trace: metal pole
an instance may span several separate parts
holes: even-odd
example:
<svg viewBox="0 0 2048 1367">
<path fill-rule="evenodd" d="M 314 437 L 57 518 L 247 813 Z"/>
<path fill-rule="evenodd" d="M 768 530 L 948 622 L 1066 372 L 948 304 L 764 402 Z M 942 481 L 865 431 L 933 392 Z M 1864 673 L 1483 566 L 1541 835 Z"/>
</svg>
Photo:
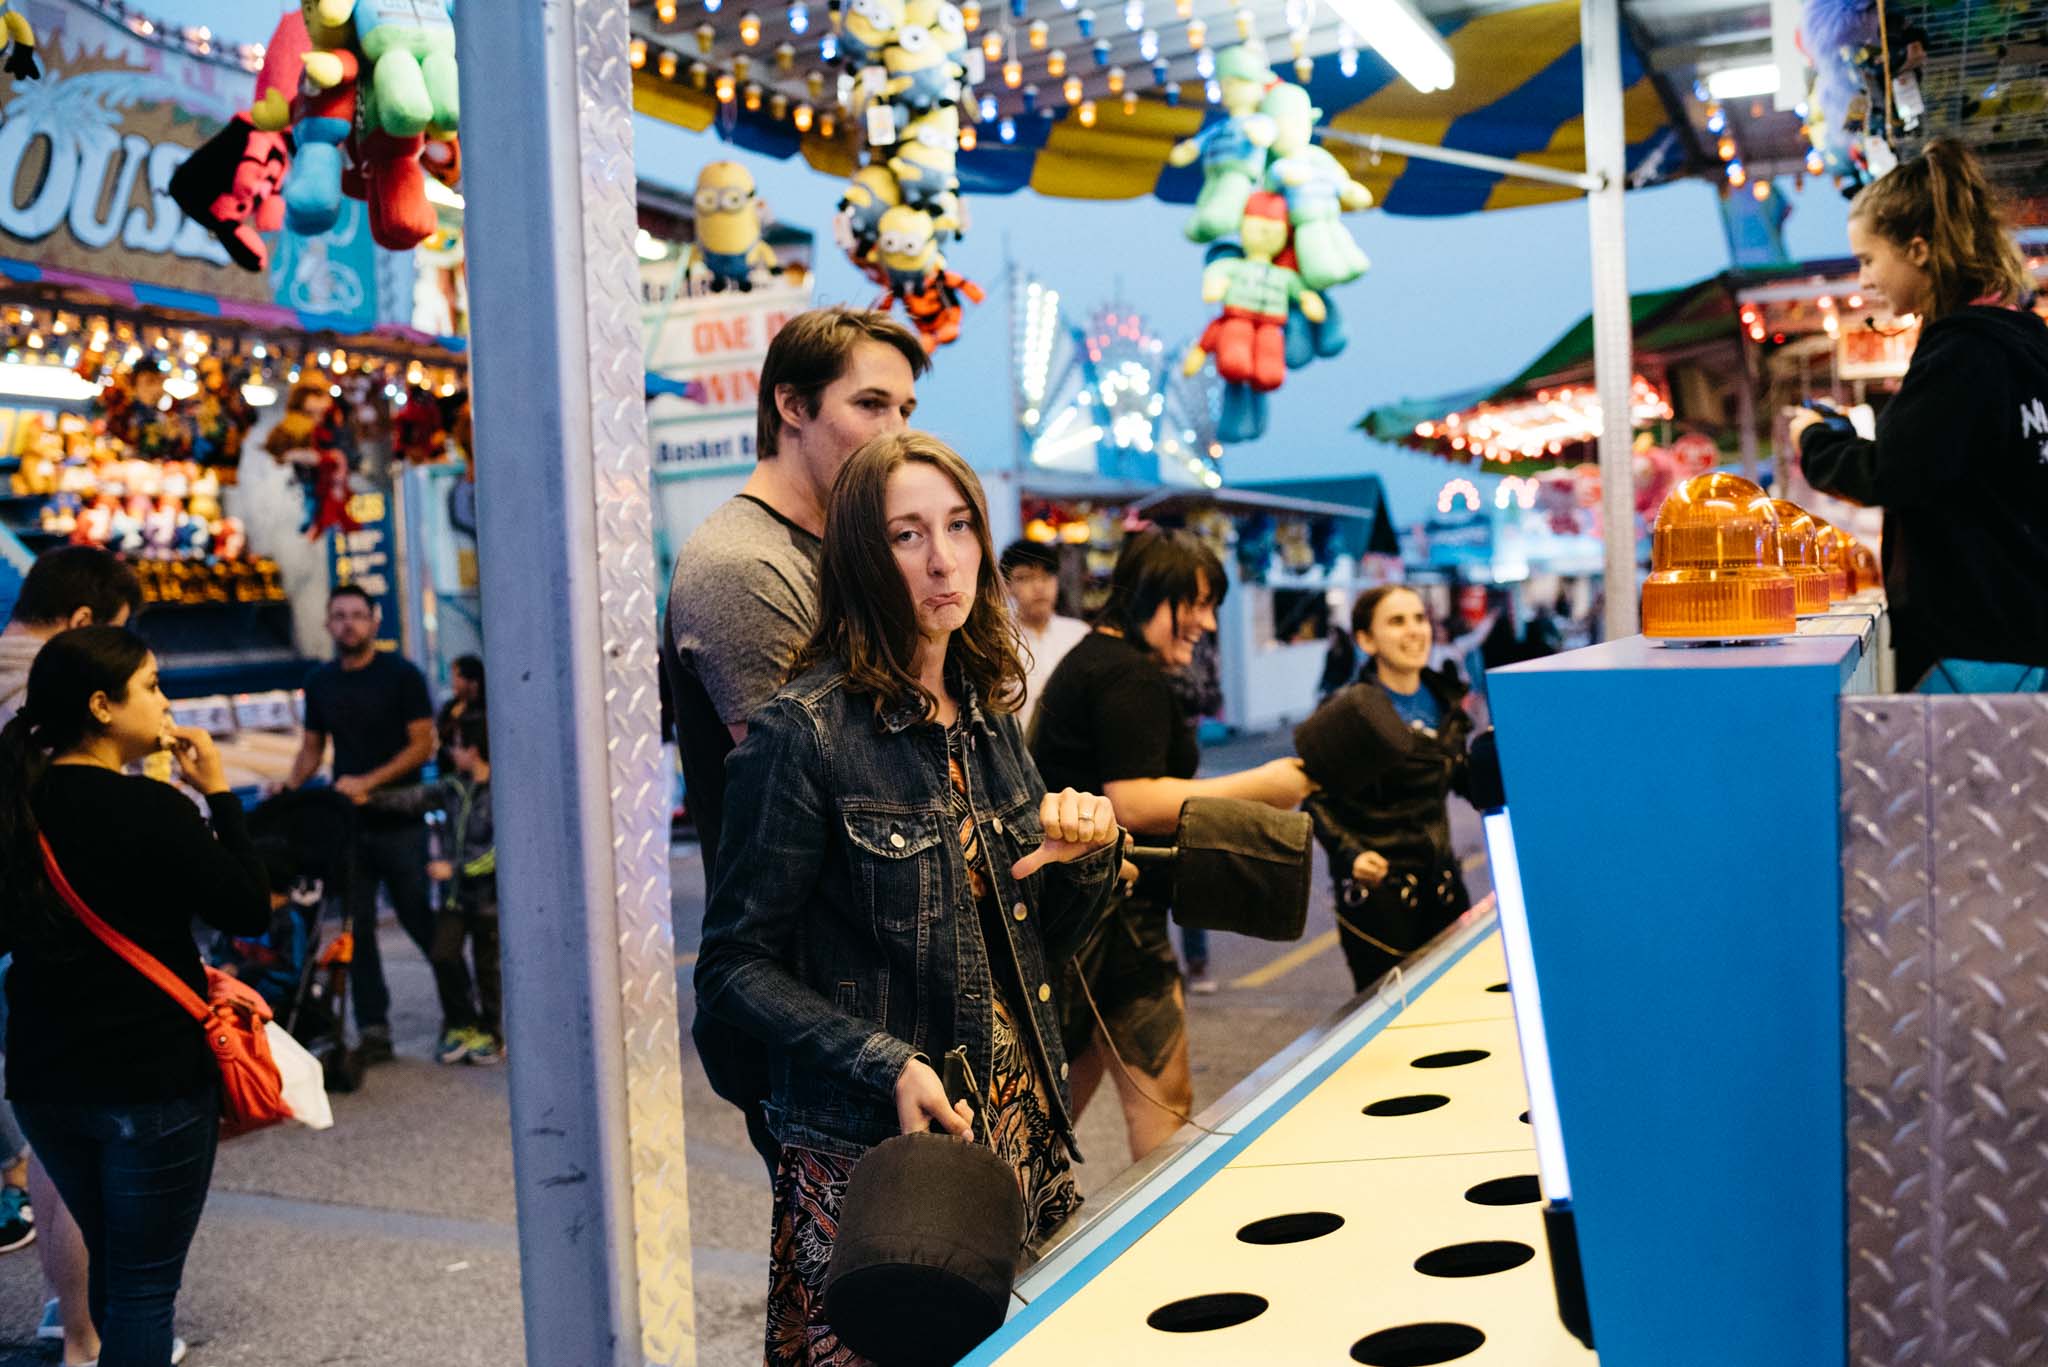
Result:
<svg viewBox="0 0 2048 1367">
<path fill-rule="evenodd" d="M 1345 130 L 1321 129 L 1318 136 L 1325 143 L 1336 142 L 1363 149 L 1375 158 L 1384 153 L 1485 171 L 1496 174 L 1554 184 L 1589 192 L 1599 189 L 1601 178 L 1589 172 L 1575 172 L 1483 154 L 1467 152 L 1375 133 L 1369 134 Z"/>
<path fill-rule="evenodd" d="M 1600 401 L 1602 426 L 1598 447 L 1605 535 L 1605 635 L 1609 641 L 1636 634 L 1638 627 L 1635 519 L 1631 444 L 1632 320 L 1626 268 L 1625 221 L 1626 154 L 1621 70 L 1622 40 L 1618 0 L 1582 0 L 1581 17 L 1587 171 L 1599 184 L 1587 197 L 1593 292 L 1594 376 Z"/>
<path fill-rule="evenodd" d="M 695 1357 L 667 830 L 669 781 L 659 748 L 652 513 L 634 236 L 636 221 L 626 0 L 528 0 L 461 5 L 458 15 L 473 321 L 480 569 L 486 652 L 492 687 L 512 1117 L 528 1362 L 552 1367 L 682 1367 Z"/>
<path fill-rule="evenodd" d="M 1758 381 L 1752 370 L 1750 348 L 1746 340 L 1742 345 L 1742 354 L 1737 380 L 1737 418 L 1739 426 L 1739 450 L 1741 475 L 1754 482 L 1758 475 L 1758 450 L 1756 387 Z"/>
</svg>

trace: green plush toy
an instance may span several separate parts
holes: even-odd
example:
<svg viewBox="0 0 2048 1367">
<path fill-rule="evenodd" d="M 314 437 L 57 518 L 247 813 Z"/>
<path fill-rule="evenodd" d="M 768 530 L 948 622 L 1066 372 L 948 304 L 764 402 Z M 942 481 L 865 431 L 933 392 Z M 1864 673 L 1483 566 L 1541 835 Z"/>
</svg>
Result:
<svg viewBox="0 0 2048 1367">
<path fill-rule="evenodd" d="M 352 21 L 362 56 L 371 68 L 371 84 L 379 130 L 395 137 L 411 137 L 430 130 L 442 138 L 458 131 L 459 94 L 451 0 L 310 0 L 321 22 L 335 28 Z"/>
<path fill-rule="evenodd" d="M 1260 108 L 1275 126 L 1266 188 L 1284 195 L 1294 233 L 1294 247 L 1301 276 L 1311 289 L 1320 290 L 1356 279 L 1369 268 L 1369 261 L 1340 221 L 1342 211 L 1368 208 L 1373 203 L 1370 191 L 1352 178 L 1334 156 L 1311 140 L 1319 113 L 1302 87 L 1282 82 L 1267 94 Z"/>
<path fill-rule="evenodd" d="M 1174 166 L 1188 166 L 1200 158 L 1204 183 L 1184 233 L 1191 241 L 1210 242 L 1236 233 L 1249 196 L 1261 186 L 1275 133 L 1273 121 L 1259 112 L 1263 98 L 1276 79 L 1253 47 L 1236 46 L 1219 53 L 1216 70 L 1226 117 L 1172 148 L 1167 159 Z"/>
</svg>

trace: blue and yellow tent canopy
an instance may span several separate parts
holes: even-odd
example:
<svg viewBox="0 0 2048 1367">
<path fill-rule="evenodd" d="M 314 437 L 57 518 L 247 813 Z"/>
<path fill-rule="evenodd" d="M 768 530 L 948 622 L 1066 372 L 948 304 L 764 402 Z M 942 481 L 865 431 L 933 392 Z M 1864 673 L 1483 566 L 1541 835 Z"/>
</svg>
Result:
<svg viewBox="0 0 2048 1367">
<path fill-rule="evenodd" d="M 1579 3 L 1575 0 L 1550 0 L 1524 7 L 1434 19 L 1454 55 L 1457 77 L 1451 89 L 1426 94 L 1416 91 L 1369 48 L 1361 48 L 1348 78 L 1336 51 L 1317 56 L 1308 86 L 1328 128 L 1363 136 L 1375 134 L 1576 172 L 1585 166 Z M 1147 90 L 1129 115 L 1119 101 L 1103 99 L 1094 127 L 1085 127 L 1070 109 L 1013 117 L 1014 142 L 1004 143 L 991 125 L 980 128 L 978 146 L 957 159 L 963 194 L 1007 194 L 1026 188 L 1055 197 L 1111 200 L 1153 196 L 1171 203 L 1192 203 L 1200 187 L 1200 169 L 1167 166 L 1169 148 L 1223 113 L 1204 104 L 1201 83 L 1190 81 L 1178 106 Z M 1450 215 L 1574 198 L 1572 188 L 1387 154 L 1375 159 L 1360 148 L 1332 140 L 1328 146 L 1390 213 L 1421 216 Z M 635 72 L 635 104 L 642 113 L 698 131 L 711 130 L 737 146 L 775 157 L 801 156 L 822 173 L 841 177 L 857 167 L 856 130 L 839 123 L 835 138 L 798 134 L 788 116 L 725 105 L 681 79 L 664 79 L 651 62 Z M 1682 137 L 1634 41 L 1623 41 L 1624 113 L 1632 185 L 1667 179 L 1686 170 Z"/>
</svg>

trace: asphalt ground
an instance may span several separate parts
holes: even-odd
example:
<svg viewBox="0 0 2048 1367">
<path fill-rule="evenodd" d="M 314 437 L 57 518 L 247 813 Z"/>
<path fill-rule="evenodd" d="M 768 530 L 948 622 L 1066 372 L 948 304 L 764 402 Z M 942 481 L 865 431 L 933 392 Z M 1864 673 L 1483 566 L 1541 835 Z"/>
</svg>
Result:
<svg viewBox="0 0 2048 1367">
<path fill-rule="evenodd" d="M 412 1367 L 505 1367 L 525 1361 L 504 1070 L 438 1066 L 429 1059 L 438 1021 L 428 967 L 405 937 L 387 924 L 380 941 L 393 993 L 398 1062 L 375 1069 L 361 1092 L 333 1098 L 336 1127 L 320 1133 L 286 1129 L 258 1134 L 224 1146 L 178 1304 L 178 1330 L 192 1345 L 187 1367 L 313 1367 L 370 1363 Z M 760 1362 L 769 1213 L 768 1182 L 736 1112 L 712 1095 L 687 1036 L 694 1003 L 688 986 L 703 906 L 702 866 L 693 843 L 681 842 L 671 858 L 685 1070 L 684 1101 L 700 1361 L 706 1367 L 749 1367 Z M 1304 939 L 1294 947 L 1212 935 L 1210 971 L 1221 990 L 1189 998 L 1191 1053 L 1197 1111 L 1348 1000 L 1350 991 L 1319 852 L 1317 882 Z M 42 1302 L 38 1261 L 32 1247 L 0 1258 L 0 1367 L 56 1362 L 56 1346 L 32 1338 Z M 1091 1160 L 1076 1171 L 1084 1193 L 1104 1188 L 1128 1161 L 1120 1112 L 1108 1085 L 1080 1121 L 1081 1147 Z M 1287 752 L 1288 737 L 1278 733 L 1210 747 L 1203 771 L 1226 772 Z M 1475 897 L 1487 887 L 1475 814 L 1454 800 L 1454 829 Z"/>
</svg>

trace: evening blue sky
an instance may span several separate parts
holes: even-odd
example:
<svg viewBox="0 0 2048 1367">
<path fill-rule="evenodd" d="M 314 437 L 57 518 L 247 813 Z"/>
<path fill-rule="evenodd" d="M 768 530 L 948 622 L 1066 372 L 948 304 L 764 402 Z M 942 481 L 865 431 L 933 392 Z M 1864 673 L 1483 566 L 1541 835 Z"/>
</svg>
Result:
<svg viewBox="0 0 2048 1367">
<path fill-rule="evenodd" d="M 1348 219 L 1374 265 L 1367 277 L 1335 291 L 1354 339 L 1344 356 L 1290 374 L 1273 401 L 1271 429 L 1261 441 L 1228 448 L 1223 469 L 1230 482 L 1371 471 L 1385 478 L 1397 522 L 1419 521 L 1455 467 L 1366 440 L 1352 425 L 1374 404 L 1471 388 L 1516 373 L 1589 310 L 1591 273 L 1584 206 L 1577 202 L 1448 218 L 1406 218 L 1371 212 Z M 972 232 L 950 257 L 953 267 L 990 288 L 988 302 L 970 308 L 962 341 L 945 349 L 921 392 L 920 424 L 955 441 L 985 468 L 1009 463 L 1008 395 L 1005 263 L 1008 258 L 1061 291 L 1064 302 L 1080 314 L 1118 297 L 1145 313 L 1156 334 L 1177 346 L 1198 331 L 1210 312 L 1198 298 L 1202 251 L 1179 236 L 1186 209 L 1149 199 L 1105 202 L 1048 199 L 1028 192 L 972 199 Z M 748 163 L 773 214 L 819 235 L 817 294 L 820 301 L 869 302 L 875 292 L 828 241 L 839 184 L 794 159 L 784 163 L 738 151 L 715 138 L 638 118 L 637 159 L 642 179 L 687 189 L 702 162 L 726 157 Z M 1631 290 L 1680 286 L 1718 272 L 1729 264 L 1713 187 L 1689 181 L 1628 197 L 1628 268 Z M 1811 184 L 1793 200 L 1786 245 L 1795 259 L 1844 255 L 1845 204 L 1831 186 Z M 270 0 L 161 0 L 155 9 L 166 20 L 207 24 L 227 40 L 261 41 L 283 8 Z"/>
</svg>

